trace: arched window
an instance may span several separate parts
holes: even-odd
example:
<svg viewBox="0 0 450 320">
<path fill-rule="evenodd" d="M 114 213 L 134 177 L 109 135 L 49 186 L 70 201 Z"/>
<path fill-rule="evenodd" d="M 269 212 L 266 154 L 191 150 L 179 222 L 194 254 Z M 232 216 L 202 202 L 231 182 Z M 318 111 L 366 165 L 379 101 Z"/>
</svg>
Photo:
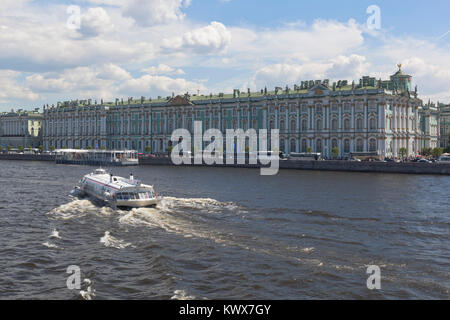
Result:
<svg viewBox="0 0 450 320">
<path fill-rule="evenodd" d="M 335 139 L 333 139 L 332 142 L 332 148 L 338 147 L 338 141 Z"/>
<path fill-rule="evenodd" d="M 302 122 L 301 126 L 302 130 L 303 131 L 307 131 L 307 119 L 303 119 Z"/>
<path fill-rule="evenodd" d="M 344 153 L 349 153 L 350 151 L 350 142 L 347 138 L 345 141 L 344 139 Z"/>
<path fill-rule="evenodd" d="M 292 119 L 290 123 L 291 123 L 290 130 L 291 131 L 296 131 L 296 120 L 294 119 Z"/>
<path fill-rule="evenodd" d="M 285 128 L 285 122 L 286 121 L 282 120 L 280 122 L 280 130 L 283 130 L 284 132 Z"/>
<path fill-rule="evenodd" d="M 332 130 L 335 131 L 338 129 L 338 120 L 335 118 L 333 118 L 332 121 Z"/>
<path fill-rule="evenodd" d="M 358 130 L 362 130 L 363 128 L 363 122 L 362 118 L 357 118 L 356 123 L 356 129 Z"/>
<path fill-rule="evenodd" d="M 301 145 L 301 150 L 302 152 L 306 152 L 307 150 L 307 143 L 306 139 L 303 139 Z"/>
<path fill-rule="evenodd" d="M 319 139 L 316 142 L 316 152 L 318 153 L 322 153 L 322 141 L 323 140 Z"/>
<path fill-rule="evenodd" d="M 356 143 L 356 151 L 359 152 L 363 152 L 363 141 L 362 139 L 358 139 Z"/>
<path fill-rule="evenodd" d="M 285 152 L 285 141 L 286 140 L 282 139 L 280 141 L 280 151 Z"/>
<path fill-rule="evenodd" d="M 290 142 L 290 148 L 289 152 L 296 152 L 296 141 L 295 139 L 291 139 Z"/>
<path fill-rule="evenodd" d="M 316 122 L 316 130 L 322 130 L 322 121 L 321 119 L 317 119 Z"/>
<path fill-rule="evenodd" d="M 376 128 L 376 123 L 375 118 L 370 118 L 369 122 L 369 126 L 370 130 L 375 130 Z"/>
<path fill-rule="evenodd" d="M 344 129 L 346 130 L 350 130 L 350 121 L 347 117 L 344 121 Z"/>
<path fill-rule="evenodd" d="M 377 143 L 376 139 L 371 139 L 369 142 L 369 151 L 372 152 L 376 152 L 377 150 Z"/>
</svg>

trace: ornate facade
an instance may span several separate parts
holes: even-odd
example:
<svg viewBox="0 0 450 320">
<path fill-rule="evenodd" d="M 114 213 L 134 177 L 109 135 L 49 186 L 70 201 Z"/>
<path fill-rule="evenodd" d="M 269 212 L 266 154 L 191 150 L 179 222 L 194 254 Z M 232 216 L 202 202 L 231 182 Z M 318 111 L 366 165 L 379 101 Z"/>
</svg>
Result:
<svg viewBox="0 0 450 320">
<path fill-rule="evenodd" d="M 449 147 L 450 145 L 450 105 L 438 104 L 439 105 L 440 119 L 440 147 L 445 149 Z"/>
<path fill-rule="evenodd" d="M 399 69 L 387 82 L 364 76 L 358 84 L 339 81 L 330 85 L 328 80 L 304 81 L 293 89 L 276 87 L 274 91 L 242 92 L 234 90 L 233 94 L 175 96 L 154 100 L 142 98 L 136 101 L 131 98 L 126 102 L 117 100 L 113 103 L 98 103 L 90 101 L 71 101 L 44 108 L 44 129 L 43 134 L 44 148 L 78 148 L 136 149 L 142 152 L 150 148 L 152 153 L 166 152 L 171 144 L 170 138 L 174 129 L 183 128 L 193 131 L 193 121 L 202 121 L 204 130 L 215 127 L 223 132 L 227 129 L 280 129 L 280 148 L 286 152 L 305 152 L 309 150 L 320 152 L 326 157 L 332 157 L 332 149 L 336 146 L 340 157 L 348 156 L 350 152 L 378 152 L 382 157 L 399 156 L 401 147 L 407 149 L 409 155 L 417 154 L 422 148 L 437 142 L 439 122 L 434 128 L 433 113 L 422 108 L 422 102 L 417 96 L 417 88 L 411 92 L 411 76 L 405 74 Z"/>
<path fill-rule="evenodd" d="M 13 148 L 17 148 L 20 146 L 26 148 L 30 146 L 35 148 L 39 147 L 41 140 L 41 129 L 43 121 L 43 115 L 40 113 L 38 108 L 33 111 L 25 111 L 21 110 L 2 113 L 0 115 L 0 144 L 4 150 L 9 146 Z"/>
</svg>

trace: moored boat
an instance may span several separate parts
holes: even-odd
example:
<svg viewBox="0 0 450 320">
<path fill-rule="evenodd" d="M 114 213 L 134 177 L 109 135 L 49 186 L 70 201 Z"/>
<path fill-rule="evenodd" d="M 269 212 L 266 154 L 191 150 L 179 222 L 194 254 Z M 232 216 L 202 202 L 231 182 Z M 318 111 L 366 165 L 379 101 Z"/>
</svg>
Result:
<svg viewBox="0 0 450 320">
<path fill-rule="evenodd" d="M 162 199 L 154 190 L 153 186 L 141 183 L 141 181 L 134 179 L 133 175 L 131 174 L 129 179 L 114 175 L 107 172 L 103 169 L 96 169 L 95 171 L 83 177 L 76 186 L 74 191 L 78 195 L 87 195 L 119 208 L 128 208 L 153 207 L 160 203 Z"/>
</svg>

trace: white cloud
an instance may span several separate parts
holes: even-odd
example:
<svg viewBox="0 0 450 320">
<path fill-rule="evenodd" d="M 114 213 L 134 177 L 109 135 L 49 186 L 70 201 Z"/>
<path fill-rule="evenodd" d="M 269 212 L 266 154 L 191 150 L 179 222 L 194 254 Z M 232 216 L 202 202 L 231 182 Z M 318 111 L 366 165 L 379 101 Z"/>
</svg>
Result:
<svg viewBox="0 0 450 320">
<path fill-rule="evenodd" d="M 327 78 L 331 80 L 346 79 L 359 79 L 367 70 L 366 57 L 357 55 L 352 55 L 348 56 L 341 56 L 322 63 L 314 62 L 310 62 L 301 64 L 289 63 L 277 64 L 265 66 L 256 71 L 250 83 L 254 89 L 259 89 L 265 86 L 273 87 L 276 86 L 283 86 L 287 84 L 291 87 L 295 84 L 300 84 L 301 81 L 323 79 Z"/>
<path fill-rule="evenodd" d="M 114 64 L 110 63 L 104 65 L 97 68 L 97 77 L 101 79 L 110 80 L 123 80 L 130 79 L 131 77 L 130 73 L 124 69 Z"/>
<path fill-rule="evenodd" d="M 31 89 L 23 86 L 17 79 L 21 74 L 19 72 L 11 70 L 0 70 L 0 103 L 13 103 L 13 100 L 20 100 L 33 101 L 38 99 L 39 95 L 31 90 Z"/>
<path fill-rule="evenodd" d="M 182 7 L 186 7 L 190 5 L 190 1 L 176 0 L 130 0 L 124 7 L 123 15 L 127 17 L 131 17 L 139 26 L 147 27 L 170 22 L 182 20 L 184 19 L 185 15 L 181 10 Z"/>
<path fill-rule="evenodd" d="M 185 33 L 180 37 L 166 39 L 163 43 L 163 47 L 170 50 L 191 49 L 195 52 L 205 54 L 215 52 L 219 52 L 226 48 L 231 42 L 231 34 L 225 25 L 219 22 L 213 21 L 208 26 L 199 28 Z"/>
<path fill-rule="evenodd" d="M 300 27 L 295 24 L 294 25 L 278 29 L 260 29 L 238 28 L 234 27 L 229 29 L 232 35 L 229 50 L 239 57 L 245 63 L 257 61 L 274 60 L 282 61 L 284 60 L 305 62 L 314 60 L 319 61 L 325 59 L 330 59 L 339 55 L 346 55 L 355 51 L 361 48 L 364 42 L 364 37 L 361 29 L 352 19 L 345 23 L 334 21 L 316 20 L 310 27 Z"/>
<path fill-rule="evenodd" d="M 90 37 L 91 36 L 97 36 L 101 34 L 113 30 L 113 25 L 109 16 L 105 10 L 99 6 L 95 8 L 89 8 L 86 13 L 82 15 L 81 20 L 81 28 L 79 31 L 82 35 Z"/>
<path fill-rule="evenodd" d="M 170 94 L 173 92 L 177 94 L 185 92 L 197 92 L 198 89 L 203 91 L 205 88 L 203 84 L 199 83 L 192 82 L 182 78 L 173 78 L 165 76 L 158 76 L 144 75 L 144 76 L 134 79 L 127 80 L 120 88 L 122 92 L 127 92 L 139 95 L 145 95 L 150 93 L 161 92 L 166 94 Z"/>
<path fill-rule="evenodd" d="M 151 75 L 170 75 L 172 74 L 181 75 L 186 73 L 181 69 L 175 69 L 167 65 L 163 64 L 159 64 L 158 66 L 154 66 L 143 69 L 142 71 L 147 73 Z"/>
</svg>

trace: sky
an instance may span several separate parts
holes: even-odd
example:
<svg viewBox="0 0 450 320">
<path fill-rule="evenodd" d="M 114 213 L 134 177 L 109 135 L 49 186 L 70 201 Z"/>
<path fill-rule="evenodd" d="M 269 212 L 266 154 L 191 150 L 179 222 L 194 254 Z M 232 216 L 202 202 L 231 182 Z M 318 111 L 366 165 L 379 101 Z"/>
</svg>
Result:
<svg viewBox="0 0 450 320">
<path fill-rule="evenodd" d="M 425 101 L 450 103 L 450 1 L 376 1 L 354 0 L 326 1 L 280 0 L 276 1 L 254 0 L 1 0 L 0 5 L 0 111 L 34 108 L 67 100 L 86 99 L 112 101 L 116 98 L 168 96 L 172 94 L 197 93 L 208 95 L 212 93 L 231 92 L 235 89 L 258 91 L 265 87 L 272 89 L 276 86 L 291 87 L 305 80 L 328 79 L 332 82 L 343 79 L 357 82 L 365 75 L 386 79 L 397 70 L 396 64 L 401 63 L 403 71 L 413 76 L 413 84 L 418 86 L 419 97 Z"/>
</svg>

